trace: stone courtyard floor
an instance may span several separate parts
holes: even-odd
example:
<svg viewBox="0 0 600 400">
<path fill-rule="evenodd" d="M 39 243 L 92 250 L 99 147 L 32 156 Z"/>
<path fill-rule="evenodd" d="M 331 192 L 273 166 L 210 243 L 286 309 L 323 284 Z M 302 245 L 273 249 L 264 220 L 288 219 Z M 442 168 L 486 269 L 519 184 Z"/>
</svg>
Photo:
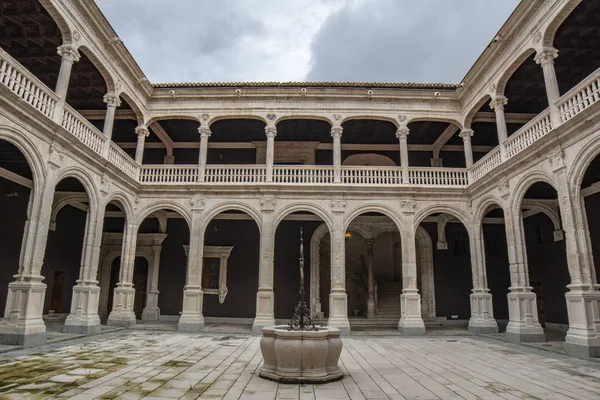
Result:
<svg viewBox="0 0 600 400">
<path fill-rule="evenodd" d="M 600 363 L 575 359 L 535 348 L 513 345 L 491 338 L 462 335 L 437 335 L 420 338 L 404 338 L 390 335 L 356 336 L 345 337 L 341 363 L 345 376 L 342 381 L 320 385 L 285 385 L 263 380 L 257 376 L 261 361 L 259 338 L 242 333 L 234 334 L 207 333 L 200 335 L 153 330 L 121 330 L 85 338 L 79 338 L 31 349 L 10 351 L 0 355 L 0 399 L 43 399 L 47 398 L 74 399 L 274 399 L 585 399 L 600 399 Z"/>
</svg>

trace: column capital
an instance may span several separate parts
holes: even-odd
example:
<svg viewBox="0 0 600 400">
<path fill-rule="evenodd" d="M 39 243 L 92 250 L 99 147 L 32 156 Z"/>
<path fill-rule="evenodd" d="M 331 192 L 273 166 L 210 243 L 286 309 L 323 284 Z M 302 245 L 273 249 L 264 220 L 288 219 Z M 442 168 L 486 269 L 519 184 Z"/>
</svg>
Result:
<svg viewBox="0 0 600 400">
<path fill-rule="evenodd" d="M 139 125 L 139 126 L 135 128 L 135 132 L 138 137 L 143 136 L 146 138 L 148 137 L 150 133 L 147 127 L 143 125 Z"/>
<path fill-rule="evenodd" d="M 508 99 L 504 96 L 497 96 L 491 100 L 490 104 L 490 108 L 494 110 L 504 110 L 505 105 L 507 105 L 508 101 Z"/>
<path fill-rule="evenodd" d="M 410 129 L 406 126 L 403 126 L 399 127 L 396 133 L 396 137 L 399 139 L 407 138 L 407 137 L 410 133 Z"/>
<path fill-rule="evenodd" d="M 57 54 L 62 57 L 63 60 L 66 60 L 72 62 L 78 62 L 80 59 L 80 54 L 77 48 L 72 44 L 64 44 L 58 47 L 57 48 Z"/>
<path fill-rule="evenodd" d="M 269 138 L 275 138 L 277 135 L 277 127 L 274 125 L 267 125 L 265 128 L 265 133 L 268 139 Z"/>
<path fill-rule="evenodd" d="M 116 95 L 113 93 L 108 93 L 104 95 L 103 100 L 107 105 L 108 107 L 112 107 L 117 108 L 121 105 L 121 101 L 118 95 Z"/>
<path fill-rule="evenodd" d="M 209 127 L 202 126 L 198 128 L 198 132 L 201 136 L 203 138 L 211 138 L 209 137 L 213 134 L 212 133 Z"/>
<path fill-rule="evenodd" d="M 559 51 L 556 49 L 552 47 L 546 47 L 539 51 L 538 51 L 534 59 L 535 62 L 540 65 L 544 66 L 544 65 L 553 63 L 554 61 L 558 56 Z"/>
<path fill-rule="evenodd" d="M 473 137 L 474 131 L 471 129 L 464 129 L 460 132 L 459 136 L 463 139 L 463 141 L 471 140 L 472 135 Z"/>
<path fill-rule="evenodd" d="M 343 127 L 341 126 L 332 126 L 331 131 L 331 136 L 335 139 L 340 139 L 343 133 Z"/>
<path fill-rule="evenodd" d="M 367 245 L 368 249 L 369 247 L 372 248 L 375 242 L 375 239 L 370 238 L 366 238 L 368 239 L 365 239 L 365 244 Z"/>
</svg>

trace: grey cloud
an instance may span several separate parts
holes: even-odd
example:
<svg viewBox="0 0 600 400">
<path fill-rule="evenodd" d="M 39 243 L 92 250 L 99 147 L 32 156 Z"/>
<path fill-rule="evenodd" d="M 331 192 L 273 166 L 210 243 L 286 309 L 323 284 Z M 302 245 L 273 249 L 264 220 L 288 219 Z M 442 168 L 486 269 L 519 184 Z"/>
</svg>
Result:
<svg viewBox="0 0 600 400">
<path fill-rule="evenodd" d="M 518 0 L 487 1 L 473 0 L 371 0 L 350 2 L 329 17 L 315 36 L 311 45 L 311 67 L 306 78 L 310 81 L 380 81 L 399 82 L 406 81 L 429 82 L 459 82 L 505 21 L 517 4 Z"/>
</svg>

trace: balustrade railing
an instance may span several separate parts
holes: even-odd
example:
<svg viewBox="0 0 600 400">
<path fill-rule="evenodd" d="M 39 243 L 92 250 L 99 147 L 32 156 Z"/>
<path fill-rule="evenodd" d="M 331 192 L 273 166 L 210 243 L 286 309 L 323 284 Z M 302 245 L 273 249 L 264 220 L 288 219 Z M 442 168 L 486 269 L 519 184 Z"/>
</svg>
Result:
<svg viewBox="0 0 600 400">
<path fill-rule="evenodd" d="M 113 142 L 111 142 L 111 146 L 109 150 L 108 161 L 124 172 L 128 176 L 132 178 L 137 180 L 139 172 L 139 167 L 137 163 L 126 153 L 117 145 Z"/>
<path fill-rule="evenodd" d="M 333 167 L 323 166 L 273 166 L 273 183 L 298 184 L 332 184 L 334 180 L 334 171 Z"/>
<path fill-rule="evenodd" d="M 341 177 L 342 183 L 346 184 L 367 185 L 402 185 L 402 169 L 399 167 L 376 167 L 372 166 L 368 167 L 358 166 L 342 166 Z"/>
<path fill-rule="evenodd" d="M 65 104 L 62 121 L 62 126 L 69 132 L 79 139 L 83 143 L 97 153 L 101 155 L 106 137 L 92 124 L 69 106 Z"/>
<path fill-rule="evenodd" d="M 204 181 L 208 183 L 227 183 L 240 184 L 261 183 L 265 182 L 266 176 L 266 166 L 260 165 L 210 165 L 205 167 L 204 177 Z"/>
<path fill-rule="evenodd" d="M 550 112 L 548 108 L 535 118 L 525 125 L 512 135 L 504 142 L 506 150 L 507 157 L 510 158 L 514 156 L 530 146 L 536 141 L 548 133 L 553 129 Z"/>
<path fill-rule="evenodd" d="M 598 69 L 578 85 L 562 96 L 555 104 L 558 108 L 561 122 L 564 123 L 595 103 L 600 102 L 600 69 Z"/>
<path fill-rule="evenodd" d="M 194 183 L 198 181 L 199 173 L 198 175 L 199 169 L 198 165 L 145 165 L 140 168 L 139 180 L 141 183 L 164 184 L 171 184 Z"/>
<path fill-rule="evenodd" d="M 474 182 L 479 179 L 496 167 L 502 163 L 500 149 L 498 146 L 489 153 L 477 162 L 471 167 L 472 178 Z"/>
<path fill-rule="evenodd" d="M 13 58 L 8 55 L 4 50 L 0 49 L 0 84 L 6 87 L 26 102 L 50 118 L 54 118 L 54 111 L 58 98 L 55 93 L 46 86 L 30 72 Z"/>
<path fill-rule="evenodd" d="M 468 172 L 466 169 L 450 168 L 409 168 L 409 181 L 410 185 L 423 186 L 437 186 L 460 187 L 466 187 L 469 183 Z"/>
</svg>

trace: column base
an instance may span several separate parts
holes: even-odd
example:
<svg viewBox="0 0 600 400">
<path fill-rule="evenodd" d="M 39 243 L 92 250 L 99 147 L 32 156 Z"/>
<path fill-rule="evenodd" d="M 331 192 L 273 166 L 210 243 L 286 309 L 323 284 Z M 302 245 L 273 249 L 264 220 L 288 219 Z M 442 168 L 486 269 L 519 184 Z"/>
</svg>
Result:
<svg viewBox="0 0 600 400">
<path fill-rule="evenodd" d="M 497 323 L 493 316 L 493 310 L 492 295 L 486 290 L 470 294 L 471 308 L 471 316 L 468 327 L 469 332 L 477 334 L 497 334 L 499 331 Z"/>
<path fill-rule="evenodd" d="M 423 336 L 427 332 L 421 314 L 421 297 L 416 289 L 404 289 L 403 293 L 400 297 L 401 307 L 401 318 L 398 325 L 398 331 L 405 336 Z"/>
<path fill-rule="evenodd" d="M 142 321 L 158 321 L 159 319 L 160 314 L 160 310 L 158 307 L 152 308 L 147 307 L 143 309 L 143 310 L 141 318 Z"/>
<path fill-rule="evenodd" d="M 114 293 L 113 309 L 109 315 L 107 321 L 107 325 L 124 327 L 128 328 L 136 325 L 136 317 L 133 308 L 135 293 L 135 289 L 130 286 L 122 286 L 115 288 Z"/>
<path fill-rule="evenodd" d="M 368 300 L 367 303 L 367 318 L 371 318 L 375 317 L 376 312 L 375 305 L 375 301 L 373 300 Z"/>
<path fill-rule="evenodd" d="M 42 313 L 46 286 L 42 281 L 44 276 L 23 276 L 15 275 L 16 281 L 9 283 L 7 300 L 4 319 L 0 324 L 0 344 L 11 345 L 17 345 L 25 347 L 32 347 L 45 343 L 46 333 L 46 328 L 42 317 Z"/>
<path fill-rule="evenodd" d="M 348 335 L 351 331 L 349 321 L 347 315 L 347 295 L 343 289 L 338 291 L 332 291 L 329 296 L 330 300 L 330 309 L 329 313 L 328 326 L 334 327 L 339 329 L 342 335 Z"/>
<path fill-rule="evenodd" d="M 253 335 L 262 335 L 262 328 L 266 326 L 275 326 L 274 309 L 274 292 L 269 288 L 259 288 L 257 293 L 256 308 L 256 316 L 253 323 L 252 329 Z"/>
<path fill-rule="evenodd" d="M 596 288 L 584 287 L 573 285 L 568 285 L 570 291 L 565 295 L 567 306 L 569 321 L 569 329 L 566 336 L 565 343 L 565 348 L 567 355 L 580 358 L 600 357 L 600 321 L 598 320 L 600 308 L 600 292 Z"/>
<path fill-rule="evenodd" d="M 63 333 L 82 334 L 96 334 L 101 332 L 101 325 L 100 318 L 98 314 L 98 306 L 100 290 L 96 282 L 81 282 L 79 281 L 77 285 L 73 287 L 73 294 L 70 313 L 65 322 L 63 329 Z"/>
<path fill-rule="evenodd" d="M 178 324 L 178 331 L 185 332 L 197 333 L 203 330 L 205 326 L 204 318 L 202 313 L 203 301 L 203 292 L 199 286 L 187 286 L 184 290 L 183 309 Z"/>
<path fill-rule="evenodd" d="M 522 287 L 524 288 L 510 287 L 511 292 L 507 294 L 509 310 L 509 320 L 504 337 L 509 341 L 513 343 L 543 342 L 546 340 L 544 331 L 538 321 L 537 308 L 537 301 L 536 294 L 531 291 L 532 287 Z"/>
</svg>

